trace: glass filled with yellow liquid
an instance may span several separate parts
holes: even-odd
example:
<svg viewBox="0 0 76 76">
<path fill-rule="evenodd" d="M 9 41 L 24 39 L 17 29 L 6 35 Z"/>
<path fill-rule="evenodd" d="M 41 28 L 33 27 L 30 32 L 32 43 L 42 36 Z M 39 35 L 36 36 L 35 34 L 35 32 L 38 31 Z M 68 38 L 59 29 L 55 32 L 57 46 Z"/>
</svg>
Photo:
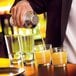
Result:
<svg viewBox="0 0 76 76">
<path fill-rule="evenodd" d="M 42 64 L 46 65 L 47 64 L 51 64 L 51 48 L 49 47 L 48 49 L 42 45 L 37 45 L 35 48 L 34 57 L 35 55 L 35 60 L 37 64 Z M 46 46 L 46 45 L 45 44 L 45 46 Z"/>
<path fill-rule="evenodd" d="M 53 49 L 52 56 L 52 63 L 53 65 L 58 67 L 59 66 L 65 66 L 67 63 L 67 52 L 64 50 L 65 49 L 61 47 L 57 47 Z"/>
</svg>

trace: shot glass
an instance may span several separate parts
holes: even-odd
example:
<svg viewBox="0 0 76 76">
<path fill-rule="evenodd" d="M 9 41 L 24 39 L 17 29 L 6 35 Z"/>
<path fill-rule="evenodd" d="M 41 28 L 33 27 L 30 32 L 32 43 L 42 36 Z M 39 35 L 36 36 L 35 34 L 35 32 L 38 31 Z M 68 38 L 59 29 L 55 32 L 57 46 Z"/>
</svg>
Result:
<svg viewBox="0 0 76 76">
<path fill-rule="evenodd" d="M 5 39 L 7 48 L 8 56 L 10 60 L 11 65 L 10 63 L 10 65 L 11 67 L 22 68 L 24 67 L 22 56 L 22 52 L 21 47 L 19 35 L 5 35 Z"/>
<path fill-rule="evenodd" d="M 66 66 L 67 62 L 67 54 L 66 49 L 65 49 L 62 47 L 57 47 L 53 48 L 53 50 L 51 56 L 52 54 L 52 64 L 56 67 L 61 67 L 59 66 L 63 67 L 61 66 Z"/>
<path fill-rule="evenodd" d="M 36 45 L 34 49 L 35 50 L 34 53 L 36 63 L 39 64 L 47 65 L 51 64 L 51 54 L 52 48 L 50 44 L 47 44 L 43 45 Z"/>
</svg>

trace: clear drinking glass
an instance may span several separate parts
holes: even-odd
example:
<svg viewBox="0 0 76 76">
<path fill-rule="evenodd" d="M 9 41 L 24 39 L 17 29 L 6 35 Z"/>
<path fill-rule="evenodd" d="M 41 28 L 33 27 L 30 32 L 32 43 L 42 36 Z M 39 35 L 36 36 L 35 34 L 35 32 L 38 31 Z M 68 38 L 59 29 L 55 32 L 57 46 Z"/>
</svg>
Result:
<svg viewBox="0 0 76 76">
<path fill-rule="evenodd" d="M 34 50 L 35 60 L 37 64 L 41 64 L 46 65 L 51 64 L 51 54 L 52 48 L 50 44 L 44 44 L 46 45 L 41 44 L 43 45 L 36 45 L 34 49 L 35 51 Z"/>
<path fill-rule="evenodd" d="M 22 52 L 21 47 L 20 40 L 19 36 L 20 37 L 19 35 L 5 35 L 5 39 L 7 48 L 8 54 L 11 64 L 10 66 L 12 67 L 23 68 L 24 64 L 23 66 Z"/>
<path fill-rule="evenodd" d="M 61 66 L 65 66 L 67 63 L 67 53 L 65 48 L 61 47 L 55 47 L 54 49 L 53 47 L 52 58 L 52 63 L 53 65 L 58 67 Z"/>
<path fill-rule="evenodd" d="M 25 65 L 26 64 L 27 65 L 32 63 L 34 60 L 34 56 L 33 49 L 34 43 L 33 32 L 32 34 L 33 30 L 29 28 L 27 29 L 23 29 L 18 33 L 22 35 L 20 35 L 20 41 L 22 42 L 20 42 L 22 46 L 23 60 Z"/>
</svg>

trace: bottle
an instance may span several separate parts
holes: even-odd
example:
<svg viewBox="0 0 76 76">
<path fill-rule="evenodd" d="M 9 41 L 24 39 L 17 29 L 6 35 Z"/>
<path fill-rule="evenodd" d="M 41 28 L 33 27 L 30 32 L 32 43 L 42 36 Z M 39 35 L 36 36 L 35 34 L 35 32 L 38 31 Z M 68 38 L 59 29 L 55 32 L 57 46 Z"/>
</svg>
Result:
<svg viewBox="0 0 76 76">
<path fill-rule="evenodd" d="M 38 17 L 36 13 L 34 12 L 28 11 L 25 16 L 24 20 L 25 20 L 24 26 L 27 28 L 33 28 L 37 25 L 38 21 Z"/>
<path fill-rule="evenodd" d="M 35 12 L 29 11 L 27 12 L 26 13 L 24 18 L 24 22 L 25 22 L 23 26 L 26 28 L 34 28 L 37 24 L 39 20 L 37 14 Z M 12 17 L 10 19 L 10 24 L 13 25 L 14 25 L 14 23 Z"/>
</svg>

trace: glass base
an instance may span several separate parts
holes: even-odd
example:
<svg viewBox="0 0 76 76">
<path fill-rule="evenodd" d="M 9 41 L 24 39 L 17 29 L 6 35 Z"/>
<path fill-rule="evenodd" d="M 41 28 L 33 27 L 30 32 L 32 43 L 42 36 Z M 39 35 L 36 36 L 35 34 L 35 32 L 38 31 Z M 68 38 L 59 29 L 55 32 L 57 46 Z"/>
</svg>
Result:
<svg viewBox="0 0 76 76">
<path fill-rule="evenodd" d="M 34 60 L 29 60 L 24 62 L 24 66 L 27 65 L 29 65 L 34 64 Z"/>
<path fill-rule="evenodd" d="M 54 67 L 65 67 L 67 65 L 65 64 L 57 64 L 59 65 L 54 65 Z"/>
</svg>

